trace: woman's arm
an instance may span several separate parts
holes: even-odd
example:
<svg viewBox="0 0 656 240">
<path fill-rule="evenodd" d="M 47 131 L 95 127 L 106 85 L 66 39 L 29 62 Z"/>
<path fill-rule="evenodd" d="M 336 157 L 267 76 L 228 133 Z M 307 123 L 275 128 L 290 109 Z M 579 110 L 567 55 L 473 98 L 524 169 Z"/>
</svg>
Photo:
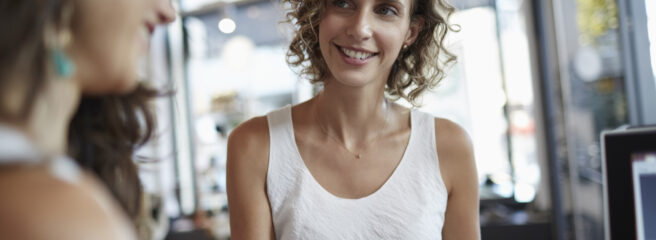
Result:
<svg viewBox="0 0 656 240">
<path fill-rule="evenodd" d="M 436 133 L 436 142 L 438 155 L 442 176 L 449 194 L 442 235 L 444 240 L 469 240 L 480 239 L 479 206 L 478 184 L 477 173 L 472 144 L 468 134 L 458 125 L 448 120 L 440 119 L 435 119 Z"/>
<path fill-rule="evenodd" d="M 236 240 L 247 239 L 275 239 L 270 208 L 266 192 L 266 181 L 269 153 L 269 142 L 268 125 L 265 117 L 257 117 L 242 124 L 231 133 L 228 142 L 227 175 L 227 182 L 228 202 L 230 218 L 231 238 Z"/>
</svg>

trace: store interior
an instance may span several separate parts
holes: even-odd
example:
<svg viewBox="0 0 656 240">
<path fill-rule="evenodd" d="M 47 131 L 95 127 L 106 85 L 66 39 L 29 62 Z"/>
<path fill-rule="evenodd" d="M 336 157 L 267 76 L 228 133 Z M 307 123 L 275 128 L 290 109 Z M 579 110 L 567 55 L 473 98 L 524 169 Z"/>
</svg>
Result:
<svg viewBox="0 0 656 240">
<path fill-rule="evenodd" d="M 624 127 L 656 124 L 656 0 L 453 0 L 456 11 L 449 20 L 461 30 L 449 34 L 445 42 L 458 59 L 439 86 L 422 97 L 419 110 L 454 121 L 463 127 L 472 138 L 479 178 L 481 239 L 605 239 L 601 132 Z M 240 123 L 278 108 L 310 99 L 320 88 L 299 76 L 284 60 L 293 28 L 284 21 L 284 8 L 279 1 L 247 0 L 173 0 L 179 17 L 170 25 L 157 29 L 152 40 L 149 67 L 149 81 L 159 88 L 172 90 L 175 94 L 157 100 L 158 127 L 156 140 L 139 150 L 139 169 L 155 231 L 153 239 L 230 239 L 230 231 L 226 189 L 226 148 L 228 135 Z"/>
</svg>

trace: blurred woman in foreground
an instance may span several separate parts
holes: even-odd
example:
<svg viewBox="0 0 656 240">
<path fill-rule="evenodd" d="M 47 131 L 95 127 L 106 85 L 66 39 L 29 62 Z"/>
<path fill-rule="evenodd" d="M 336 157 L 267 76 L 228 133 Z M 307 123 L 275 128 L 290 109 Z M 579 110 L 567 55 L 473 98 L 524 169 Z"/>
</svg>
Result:
<svg viewBox="0 0 656 240">
<path fill-rule="evenodd" d="M 0 0 L 0 27 L 4 32 L 0 42 L 0 195 L 0 233 L 9 239 L 135 239 L 135 232 L 131 221 L 139 210 L 141 191 L 132 157 L 134 150 L 150 138 L 153 121 L 147 102 L 157 93 L 136 81 L 138 63 L 148 50 L 149 35 L 157 24 L 173 20 L 168 0 L 125 0 L 103 1 L 69 0 Z M 80 170 L 69 155 L 73 156 L 97 175 Z"/>
</svg>

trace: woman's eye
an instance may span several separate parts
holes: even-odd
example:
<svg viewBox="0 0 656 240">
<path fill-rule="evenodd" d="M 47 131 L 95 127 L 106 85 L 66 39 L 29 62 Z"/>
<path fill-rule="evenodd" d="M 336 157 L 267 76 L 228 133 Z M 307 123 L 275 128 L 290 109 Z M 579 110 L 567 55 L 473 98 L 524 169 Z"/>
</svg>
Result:
<svg viewBox="0 0 656 240">
<path fill-rule="evenodd" d="M 378 15 L 379 14 L 386 15 L 397 15 L 396 11 L 393 8 L 389 7 L 382 7 L 377 10 Z"/>
<path fill-rule="evenodd" d="M 341 0 L 335 0 L 334 2 L 333 0 L 333 5 L 341 8 L 349 8 L 350 6 L 350 5 L 347 1 Z"/>
</svg>

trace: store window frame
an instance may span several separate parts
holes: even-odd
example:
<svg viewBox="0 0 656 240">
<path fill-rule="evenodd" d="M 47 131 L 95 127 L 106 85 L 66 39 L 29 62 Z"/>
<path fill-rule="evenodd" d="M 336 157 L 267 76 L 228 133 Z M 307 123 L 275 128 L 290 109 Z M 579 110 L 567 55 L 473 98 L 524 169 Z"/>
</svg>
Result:
<svg viewBox="0 0 656 240">
<path fill-rule="evenodd" d="M 562 168 L 561 163 L 569 161 L 570 156 L 563 149 L 566 142 L 566 124 L 563 114 L 563 101 L 560 97 L 561 81 L 561 71 L 566 71 L 561 64 L 561 59 L 563 52 L 559 52 L 558 45 L 562 43 L 563 39 L 558 39 L 558 18 L 563 18 L 555 12 L 561 10 L 557 6 L 562 5 L 564 0 L 534 1 L 532 8 L 534 13 L 535 31 L 538 47 L 538 64 L 540 75 L 539 96 L 543 114 L 545 141 L 544 146 L 548 163 L 550 198 L 551 226 L 554 239 L 567 239 L 580 235 L 580 229 L 575 225 L 581 225 L 567 216 L 569 212 L 574 215 L 573 219 L 577 218 L 576 211 L 572 212 L 567 202 L 568 186 L 561 186 L 561 179 L 568 177 L 568 172 Z M 649 125 L 656 124 L 656 88 L 652 71 L 649 52 L 643 49 L 649 49 L 647 22 L 645 7 L 645 0 L 616 0 L 618 7 L 619 28 L 622 53 L 622 63 L 628 66 L 625 70 L 625 88 L 627 99 L 628 120 L 631 125 Z"/>
<path fill-rule="evenodd" d="M 646 8 L 645 0 L 617 0 L 619 10 L 621 41 L 625 53 L 624 58 L 624 63 L 627 67 L 626 76 L 626 85 L 629 115 L 630 124 L 635 126 L 642 125 L 651 125 L 656 124 L 656 85 L 651 65 L 650 51 L 644 51 L 650 48 L 648 34 Z"/>
</svg>

